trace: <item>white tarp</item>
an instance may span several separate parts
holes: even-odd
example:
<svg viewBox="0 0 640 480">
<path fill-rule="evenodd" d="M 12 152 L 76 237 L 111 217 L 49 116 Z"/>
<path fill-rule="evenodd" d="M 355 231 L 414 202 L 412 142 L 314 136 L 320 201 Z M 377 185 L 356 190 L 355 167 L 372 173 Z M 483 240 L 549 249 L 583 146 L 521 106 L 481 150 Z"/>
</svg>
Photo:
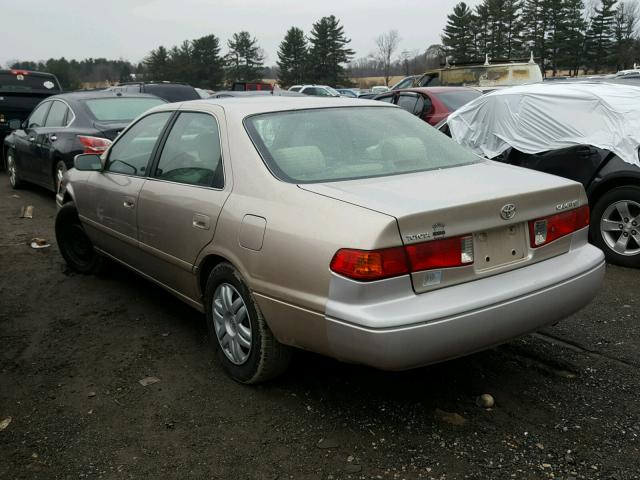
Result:
<svg viewBox="0 0 640 480">
<path fill-rule="evenodd" d="M 523 85 L 496 91 L 472 101 L 450 115 L 447 121 L 453 139 L 481 156 L 493 158 L 511 147 L 528 154 L 532 154 L 584 144 L 612 151 L 625 161 L 640 166 L 638 151 L 640 143 L 640 87 L 616 84 L 598 83 L 555 83 Z"/>
</svg>

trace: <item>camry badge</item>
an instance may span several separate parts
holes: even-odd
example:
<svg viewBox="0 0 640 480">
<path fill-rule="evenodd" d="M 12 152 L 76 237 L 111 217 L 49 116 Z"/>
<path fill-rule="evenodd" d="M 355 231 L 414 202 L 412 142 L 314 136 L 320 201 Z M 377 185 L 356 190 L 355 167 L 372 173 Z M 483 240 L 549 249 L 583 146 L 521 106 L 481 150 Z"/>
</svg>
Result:
<svg viewBox="0 0 640 480">
<path fill-rule="evenodd" d="M 516 208 L 514 204 L 505 204 L 501 209 L 500 214 L 501 218 L 505 220 L 509 220 L 513 218 L 516 214 Z"/>
</svg>

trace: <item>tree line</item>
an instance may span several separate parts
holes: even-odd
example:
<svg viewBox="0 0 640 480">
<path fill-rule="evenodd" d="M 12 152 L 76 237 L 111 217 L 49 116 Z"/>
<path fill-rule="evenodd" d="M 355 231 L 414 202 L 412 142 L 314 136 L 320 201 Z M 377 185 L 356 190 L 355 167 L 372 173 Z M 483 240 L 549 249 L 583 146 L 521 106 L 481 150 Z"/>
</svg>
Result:
<svg viewBox="0 0 640 480">
<path fill-rule="evenodd" d="M 640 40 L 638 35 L 639 9 L 636 1 L 600 0 L 587 5 L 581 0 L 484 0 L 473 9 L 464 2 L 458 3 L 450 14 L 442 35 L 442 43 L 449 61 L 457 63 L 472 62 L 483 62 L 486 54 L 493 60 L 527 57 L 532 53 L 544 71 L 568 70 L 570 74 L 615 70 L 632 67 L 640 54 Z"/>
</svg>

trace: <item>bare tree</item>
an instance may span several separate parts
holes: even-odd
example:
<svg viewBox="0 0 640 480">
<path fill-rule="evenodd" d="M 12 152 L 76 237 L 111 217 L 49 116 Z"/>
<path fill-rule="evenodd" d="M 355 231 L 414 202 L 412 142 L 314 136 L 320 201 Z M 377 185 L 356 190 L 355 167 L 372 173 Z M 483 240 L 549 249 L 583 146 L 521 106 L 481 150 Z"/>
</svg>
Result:
<svg viewBox="0 0 640 480">
<path fill-rule="evenodd" d="M 376 56 L 382 67 L 383 73 L 385 80 L 385 85 L 389 85 L 389 80 L 391 76 L 392 63 L 391 59 L 394 53 L 397 49 L 400 41 L 400 38 L 397 30 L 390 30 L 389 32 L 379 35 L 375 40 L 378 50 Z"/>
</svg>

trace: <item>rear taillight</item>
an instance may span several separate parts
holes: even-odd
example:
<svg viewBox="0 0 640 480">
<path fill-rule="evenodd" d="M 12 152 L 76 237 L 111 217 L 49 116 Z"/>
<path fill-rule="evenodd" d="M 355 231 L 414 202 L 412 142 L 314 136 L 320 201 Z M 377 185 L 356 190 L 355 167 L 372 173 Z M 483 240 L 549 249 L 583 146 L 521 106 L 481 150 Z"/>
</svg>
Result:
<svg viewBox="0 0 640 480">
<path fill-rule="evenodd" d="M 329 268 L 334 272 L 355 280 L 366 281 L 378 280 L 430 269 L 455 267 L 473 264 L 473 240 L 471 236 L 462 236 L 404 246 L 370 251 L 366 250 L 342 249 L 335 253 Z"/>
<path fill-rule="evenodd" d="M 366 281 L 369 280 L 378 280 L 409 273 L 408 261 L 404 247 L 397 247 L 371 251 L 348 249 L 341 249 L 334 256 L 330 265 L 331 270 L 337 273 L 353 279 Z"/>
<path fill-rule="evenodd" d="M 550 243 L 562 237 L 588 226 L 589 224 L 589 206 L 587 205 L 575 209 L 548 217 L 531 221 L 529 223 L 530 243 L 532 248 L 536 248 Z"/>
<path fill-rule="evenodd" d="M 100 154 L 107 150 L 107 148 L 112 144 L 111 140 L 105 138 L 89 136 L 78 135 L 78 139 L 84 148 L 83 153 L 88 154 Z"/>
</svg>

